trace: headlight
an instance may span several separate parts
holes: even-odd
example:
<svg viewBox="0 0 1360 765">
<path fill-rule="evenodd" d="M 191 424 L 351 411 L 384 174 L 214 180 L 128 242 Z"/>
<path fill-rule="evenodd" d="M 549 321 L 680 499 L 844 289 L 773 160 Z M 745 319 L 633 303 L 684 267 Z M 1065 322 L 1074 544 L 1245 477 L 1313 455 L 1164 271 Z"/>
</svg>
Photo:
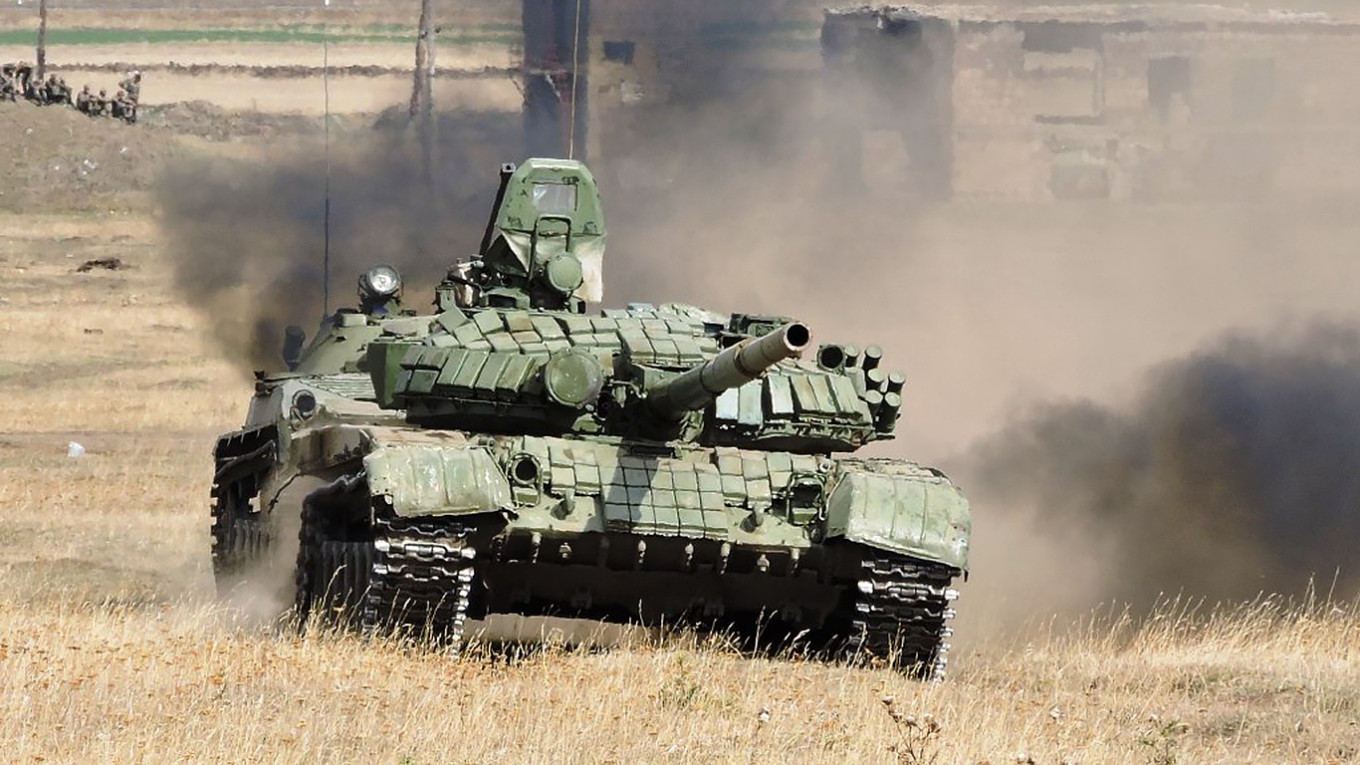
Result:
<svg viewBox="0 0 1360 765">
<path fill-rule="evenodd" d="M 401 279 L 396 269 L 390 266 L 384 265 L 372 268 L 360 278 L 360 289 L 362 293 L 375 297 L 389 297 L 399 293 L 401 286 Z"/>
<path fill-rule="evenodd" d="M 294 395 L 292 399 L 291 412 L 295 420 L 305 420 L 315 414 L 318 408 L 318 402 L 314 395 L 309 391 L 305 390 L 301 390 Z"/>
</svg>

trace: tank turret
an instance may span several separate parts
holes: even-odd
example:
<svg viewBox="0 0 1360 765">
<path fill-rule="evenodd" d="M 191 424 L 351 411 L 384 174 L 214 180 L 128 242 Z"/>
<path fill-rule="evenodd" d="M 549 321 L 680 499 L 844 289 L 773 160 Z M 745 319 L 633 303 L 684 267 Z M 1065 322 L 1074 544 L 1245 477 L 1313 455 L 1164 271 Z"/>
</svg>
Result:
<svg viewBox="0 0 1360 765">
<path fill-rule="evenodd" d="M 431 428 L 468 428 L 500 433 L 574 433 L 696 442 L 714 446 L 762 445 L 806 453 L 852 450 L 872 441 L 891 438 L 896 427 L 903 376 L 882 374 L 875 346 L 848 361 L 845 346 L 823 345 L 813 358 L 801 358 L 812 343 L 808 326 L 782 318 L 737 314 L 727 318 L 682 305 L 634 306 L 594 319 L 555 312 L 454 309 L 439 315 L 428 338 L 389 337 L 370 344 L 368 365 L 378 402 L 388 408 L 404 410 L 409 422 Z"/>
</svg>

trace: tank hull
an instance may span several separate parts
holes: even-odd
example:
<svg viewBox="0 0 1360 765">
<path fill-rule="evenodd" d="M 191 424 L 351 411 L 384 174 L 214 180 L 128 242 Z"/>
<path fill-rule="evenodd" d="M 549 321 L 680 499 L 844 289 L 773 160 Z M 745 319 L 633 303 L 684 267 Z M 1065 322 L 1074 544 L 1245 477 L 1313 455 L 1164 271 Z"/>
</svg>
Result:
<svg viewBox="0 0 1360 765">
<path fill-rule="evenodd" d="M 918 677 L 940 677 L 945 667 L 957 569 L 851 543 L 829 544 L 812 556 L 817 565 L 798 572 L 759 571 L 755 563 L 764 552 L 736 549 L 729 557 L 735 565 L 722 571 L 718 548 L 708 550 L 708 562 L 688 562 L 684 544 L 669 538 L 599 533 L 534 540 L 507 534 L 500 518 L 476 517 L 453 521 L 438 519 L 378 522 L 365 540 L 333 532 L 321 518 L 310 518 L 304 526 L 298 560 L 297 601 L 302 617 L 347 621 L 369 631 L 395 631 L 441 640 L 456 648 L 467 621 L 495 614 L 548 615 L 648 624 L 687 625 L 759 637 L 764 645 L 883 660 Z M 534 558 L 532 541 L 573 547 L 596 561 Z M 655 553 L 650 563 L 631 554 L 642 546 Z M 630 551 L 628 556 L 601 553 L 601 549 Z"/>
</svg>

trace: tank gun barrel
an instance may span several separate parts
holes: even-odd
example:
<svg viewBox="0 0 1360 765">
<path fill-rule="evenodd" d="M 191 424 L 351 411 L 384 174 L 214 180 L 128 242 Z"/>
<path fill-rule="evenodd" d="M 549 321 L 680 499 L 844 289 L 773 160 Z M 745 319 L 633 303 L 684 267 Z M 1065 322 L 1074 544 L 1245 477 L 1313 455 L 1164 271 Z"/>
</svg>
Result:
<svg viewBox="0 0 1360 765">
<path fill-rule="evenodd" d="M 811 333 L 805 324 L 792 322 L 758 338 L 744 340 L 725 349 L 713 358 L 680 374 L 649 390 L 645 398 L 649 410 L 657 417 L 678 421 L 686 412 L 702 409 L 725 391 L 748 383 L 782 360 L 799 356 L 810 345 Z"/>
</svg>

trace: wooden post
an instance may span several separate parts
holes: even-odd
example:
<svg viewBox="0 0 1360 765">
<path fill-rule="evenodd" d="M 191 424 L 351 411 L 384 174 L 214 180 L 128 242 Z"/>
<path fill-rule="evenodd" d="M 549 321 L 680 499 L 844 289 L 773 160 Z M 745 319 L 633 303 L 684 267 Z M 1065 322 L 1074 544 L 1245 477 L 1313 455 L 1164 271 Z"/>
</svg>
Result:
<svg viewBox="0 0 1360 765">
<path fill-rule="evenodd" d="M 417 120 L 422 153 L 422 177 L 428 188 L 433 186 L 433 168 L 435 160 L 436 129 L 433 110 L 432 84 L 435 68 L 435 37 L 440 30 L 433 22 L 431 11 L 432 0 L 421 0 L 421 9 L 417 38 L 413 90 L 408 112 L 408 119 Z"/>
<path fill-rule="evenodd" d="M 409 117 L 413 119 L 431 111 L 431 84 L 434 57 L 433 44 L 435 31 L 431 19 L 431 0 L 421 0 L 421 7 L 415 53 L 415 66 L 412 95 L 409 106 Z"/>
<path fill-rule="evenodd" d="M 36 54 L 36 68 L 35 75 L 40 84 L 45 78 L 46 56 L 46 36 L 48 19 L 47 0 L 40 0 L 39 8 L 40 20 Z"/>
</svg>

